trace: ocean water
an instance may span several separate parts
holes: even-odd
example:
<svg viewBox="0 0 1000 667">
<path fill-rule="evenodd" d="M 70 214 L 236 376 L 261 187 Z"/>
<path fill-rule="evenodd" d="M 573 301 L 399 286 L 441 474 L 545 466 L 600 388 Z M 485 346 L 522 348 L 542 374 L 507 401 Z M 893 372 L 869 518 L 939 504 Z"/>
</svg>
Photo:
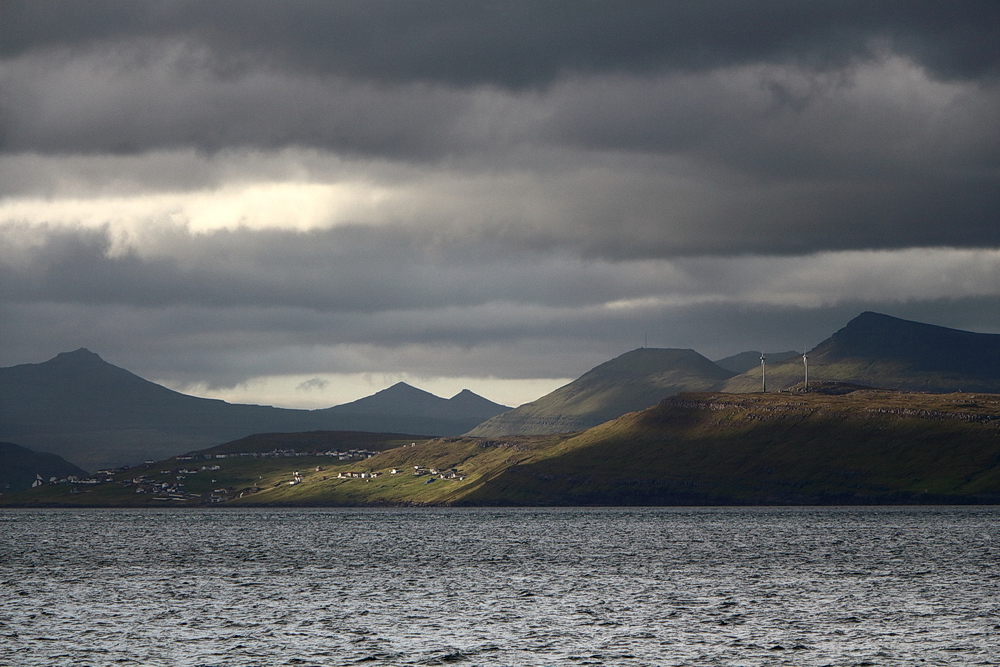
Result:
<svg viewBox="0 0 1000 667">
<path fill-rule="evenodd" d="M 123 510 L 0 510 L 0 666 L 65 665 L 114 666 L 429 665 L 727 665 L 998 665 L 1000 656 L 1000 507 L 893 508 L 471 509 Z"/>
</svg>

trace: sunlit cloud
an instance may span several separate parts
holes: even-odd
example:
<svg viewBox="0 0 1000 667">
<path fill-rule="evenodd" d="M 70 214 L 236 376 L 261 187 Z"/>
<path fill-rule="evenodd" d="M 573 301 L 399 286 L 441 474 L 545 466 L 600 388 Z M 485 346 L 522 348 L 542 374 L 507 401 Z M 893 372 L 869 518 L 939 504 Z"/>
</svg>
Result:
<svg viewBox="0 0 1000 667">
<path fill-rule="evenodd" d="M 64 16 L 13 3 L 13 21 L 0 26 L 0 363 L 16 364 L 84 346 L 150 377 L 228 400 L 323 407 L 405 380 L 424 388 L 510 390 L 510 405 L 644 342 L 723 355 L 763 346 L 773 349 L 818 342 L 863 308 L 981 330 L 1000 329 L 989 315 L 1000 298 L 1000 171 L 1000 58 L 996 51 L 997 4 L 933 5 L 940 22 L 921 20 L 923 4 L 868 3 L 863 11 L 836 3 L 782 3 L 783 21 L 744 3 L 640 3 L 628 12 L 581 4 L 568 22 L 547 3 L 520 5 L 484 20 L 477 4 L 428 4 L 417 18 L 395 3 L 307 5 L 276 3 L 213 4 L 192 11 L 136 0 L 124 19 L 113 6 L 83 3 L 100 21 L 67 26 Z M 322 26 L 322 41 L 298 31 Z"/>
</svg>

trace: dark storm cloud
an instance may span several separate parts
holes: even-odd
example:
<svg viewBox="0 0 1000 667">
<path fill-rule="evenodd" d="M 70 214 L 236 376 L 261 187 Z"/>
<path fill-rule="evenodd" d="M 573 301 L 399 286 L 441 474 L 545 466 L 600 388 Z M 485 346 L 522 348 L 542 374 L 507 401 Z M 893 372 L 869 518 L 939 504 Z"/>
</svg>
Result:
<svg viewBox="0 0 1000 667">
<path fill-rule="evenodd" d="M 520 247 L 548 248 L 613 259 L 723 253 L 802 253 L 816 250 L 949 245 L 969 247 L 1000 245 L 1000 88 L 995 79 L 1000 6 L 995 3 L 844 2 L 566 3 L 545 2 L 237 3 L 6 3 L 0 79 L 0 148 L 10 154 L 140 155 L 156 150 L 175 180 L 197 188 L 198 178 L 169 164 L 168 152 L 310 148 L 350 159 L 416 164 L 453 180 L 472 172 L 497 181 L 514 174 L 533 181 L 523 192 L 500 184 L 497 195 L 439 184 L 438 194 L 462 203 L 448 215 L 469 234 Z M 46 177 L 0 174 L 5 195 L 41 189 Z M 205 172 L 200 185 L 213 188 L 219 176 Z M 428 238 L 435 213 L 421 212 Z M 149 188 L 170 179 L 156 175 Z"/>
<path fill-rule="evenodd" d="M 267 2 L 240 0 L 210 2 L 58 1 L 5 0 L 0 31 L 0 56 L 11 57 L 36 49 L 89 48 L 100 43 L 141 39 L 181 40 L 204 45 L 215 51 L 221 72 L 261 63 L 293 70 L 395 82 L 419 80 L 459 85 L 491 84 L 509 87 L 544 85 L 568 72 L 651 71 L 666 68 L 699 69 L 754 62 L 800 62 L 822 69 L 869 56 L 875 39 L 889 42 L 896 51 L 912 56 L 943 78 L 995 75 L 1000 56 L 994 27 L 1000 22 L 1000 9 L 995 2 L 888 1 L 842 0 L 824 2 L 712 0 L 698 2 L 602 1 L 412 1 L 404 0 Z"/>
<path fill-rule="evenodd" d="M 0 146 L 8 152 L 135 154 L 153 149 L 178 148 L 219 151 L 231 146 L 277 149 L 290 145 L 311 146 L 376 155 L 438 157 L 449 152 L 465 150 L 464 138 L 455 130 L 471 101 L 467 95 L 442 89 L 431 90 L 417 84 L 400 89 L 367 86 L 340 79 L 289 78 L 270 71 L 249 71 L 237 77 L 219 79 L 199 63 L 193 72 L 170 50 L 154 52 L 149 63 L 123 65 L 116 54 L 101 54 L 67 61 L 56 58 L 29 59 L 12 64 L 0 79 L 5 98 L 0 102 L 0 121 L 4 127 Z"/>
<path fill-rule="evenodd" d="M 213 151 L 232 146 L 273 147 L 303 145 L 398 156 L 441 156 L 464 152 L 471 133 L 462 133 L 472 100 L 459 91 L 469 87 L 544 88 L 572 76 L 635 76 L 770 64 L 793 66 L 816 72 L 837 71 L 895 53 L 911 58 L 942 79 L 994 79 L 998 72 L 1000 8 L 995 2 L 745 2 L 732 0 L 694 3 L 630 2 L 135 2 L 7 2 L 0 23 L 0 53 L 9 71 L 0 78 L 0 147 L 8 151 L 136 153 L 153 148 L 190 146 Z M 569 124 L 561 136 L 596 146 L 669 150 L 696 142 L 719 125 L 752 123 L 754 119 L 732 112 L 734 99 L 721 99 L 695 86 L 702 103 L 665 109 L 663 94 L 595 89 L 581 100 L 584 118 L 576 120 L 560 112 L 552 122 Z M 795 106 L 809 100 L 777 80 L 768 83 L 776 99 Z M 476 128 L 474 146 L 483 145 L 483 130 L 496 131 L 495 118 Z M 616 109 L 600 94 L 631 92 Z M 614 127 L 605 127 L 611 111 Z"/>
<path fill-rule="evenodd" d="M 0 295 L 5 301 L 64 303 L 158 308 L 175 306 L 291 308 L 344 313 L 370 313 L 476 307 L 506 302 L 549 307 L 579 307 L 661 290 L 666 283 L 682 290 L 686 288 L 681 272 L 649 271 L 621 272 L 612 265 L 587 265 L 570 257 L 550 257 L 527 250 L 518 254 L 501 253 L 487 244 L 449 243 L 430 253 L 415 235 L 402 230 L 359 227 L 338 228 L 305 232 L 239 229 L 192 235 L 180 228 L 159 235 L 160 248 L 149 257 L 133 249 L 115 250 L 113 235 L 108 229 L 52 229 L 18 252 L 16 260 L 0 263 Z M 500 336 L 501 322 L 490 322 L 491 331 Z M 419 337 L 420 324 L 407 334 Z"/>
<path fill-rule="evenodd" d="M 0 357 L 0 365 L 40 360 L 84 345 L 143 375 L 225 387 L 262 374 L 392 372 L 532 378 L 572 377 L 639 344 L 693 348 L 716 358 L 748 349 L 797 349 L 816 344 L 863 309 L 982 331 L 1000 329 L 985 313 L 996 312 L 1000 238 L 1000 3 L 911 1 L 479 2 L 27 1 L 0 0 Z"/>
</svg>

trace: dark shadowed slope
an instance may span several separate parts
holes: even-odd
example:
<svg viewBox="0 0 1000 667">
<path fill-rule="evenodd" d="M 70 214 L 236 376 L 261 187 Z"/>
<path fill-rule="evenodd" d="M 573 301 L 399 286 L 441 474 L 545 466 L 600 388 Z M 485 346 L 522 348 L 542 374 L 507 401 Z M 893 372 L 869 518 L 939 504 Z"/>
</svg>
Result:
<svg viewBox="0 0 1000 667">
<path fill-rule="evenodd" d="M 1000 491 L 1000 396 L 981 394 L 925 394 L 862 390 L 839 396 L 816 394 L 686 394 L 669 398 L 654 408 L 622 417 L 566 439 L 531 459 L 510 467 L 461 499 L 471 504 L 626 504 L 806 504 L 999 502 Z"/>
<path fill-rule="evenodd" d="M 649 407 L 678 392 L 704 390 L 733 375 L 693 350 L 641 348 L 624 354 L 589 371 L 576 380 L 535 401 L 499 415 L 478 426 L 467 435 L 478 437 L 495 437 L 512 434 L 544 434 L 568 432 L 585 429 L 630 412 Z"/>
<path fill-rule="evenodd" d="M 0 369 L 0 436 L 39 450 L 51 451 L 89 470 L 137 463 L 147 459 L 160 459 L 173 454 L 218 443 L 255 432 L 298 430 L 298 425 L 310 417 L 307 411 L 282 410 L 263 406 L 233 405 L 222 401 L 193 397 L 170 390 L 106 362 L 95 353 L 81 349 L 74 352 L 63 353 L 44 363 L 22 365 Z"/>
<path fill-rule="evenodd" d="M 379 399 L 367 412 L 342 413 L 326 410 L 292 410 L 265 406 L 230 404 L 223 401 L 189 396 L 157 385 L 109 363 L 88 350 L 60 354 L 48 362 L 0 368 L 0 437 L 35 449 L 54 452 L 89 470 L 137 463 L 147 459 L 159 459 L 190 450 L 211 446 L 255 433 L 327 430 L 348 430 L 456 435 L 469 429 L 483 418 L 481 407 L 462 418 L 460 408 L 467 396 L 454 403 L 438 398 L 421 413 L 410 409 L 407 402 L 393 403 L 395 394 L 411 394 L 420 390 L 399 390 Z M 497 405 L 496 412 L 507 409 Z"/>
<path fill-rule="evenodd" d="M 64 478 L 72 475 L 83 478 L 88 474 L 77 466 L 54 454 L 43 452 L 37 452 L 13 443 L 0 442 L 0 494 L 28 489 L 38 477 L 47 482 L 51 477 Z"/>
<path fill-rule="evenodd" d="M 1000 392 L 1000 335 L 976 333 L 910 321 L 872 312 L 864 312 L 808 353 L 810 381 L 845 381 L 877 387 L 913 391 L 942 392 L 961 391 Z M 785 389 L 804 382 L 804 367 L 800 356 L 767 366 L 768 389 Z M 718 388 L 723 391 L 742 392 L 760 391 L 760 371 L 758 367 L 721 383 Z"/>
<path fill-rule="evenodd" d="M 743 373 L 760 367 L 761 352 L 757 351 L 747 351 L 717 360 L 713 363 L 734 373 Z M 768 363 L 776 363 L 790 359 L 798 356 L 802 353 L 794 351 L 786 351 L 784 352 L 770 352 L 764 353 Z"/>
</svg>

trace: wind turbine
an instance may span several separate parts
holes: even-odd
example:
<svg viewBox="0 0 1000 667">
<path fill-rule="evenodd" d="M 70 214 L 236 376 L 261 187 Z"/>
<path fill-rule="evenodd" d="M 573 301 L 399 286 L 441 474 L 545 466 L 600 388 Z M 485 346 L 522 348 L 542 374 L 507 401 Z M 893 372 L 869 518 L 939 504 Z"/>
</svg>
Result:
<svg viewBox="0 0 1000 667">
<path fill-rule="evenodd" d="M 762 392 L 766 394 L 766 362 L 765 355 L 762 351 L 760 359 L 761 361 L 762 383 Z"/>
<path fill-rule="evenodd" d="M 808 357 L 806 352 L 804 351 L 802 355 L 802 358 L 804 366 L 804 388 L 807 392 L 808 388 L 808 381 L 809 377 L 808 372 Z"/>
</svg>

